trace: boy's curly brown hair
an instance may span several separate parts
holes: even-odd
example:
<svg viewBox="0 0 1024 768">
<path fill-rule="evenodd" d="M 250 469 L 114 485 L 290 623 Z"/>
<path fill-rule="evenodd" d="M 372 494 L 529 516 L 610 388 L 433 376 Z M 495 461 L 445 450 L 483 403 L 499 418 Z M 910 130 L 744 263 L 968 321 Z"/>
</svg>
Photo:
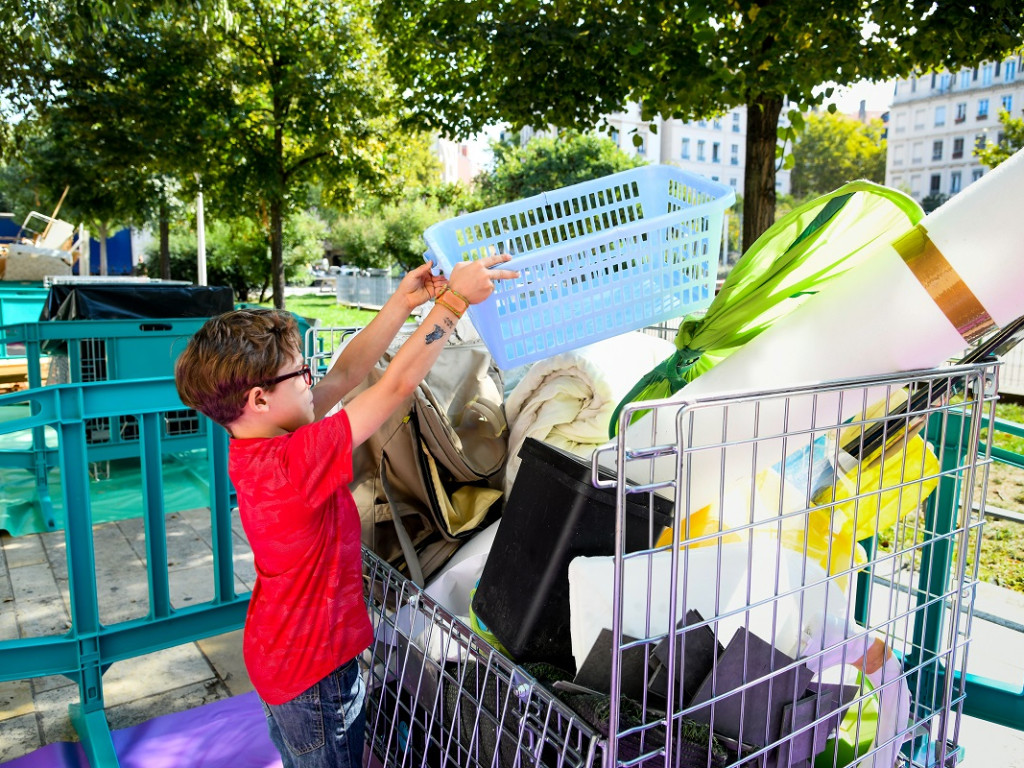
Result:
<svg viewBox="0 0 1024 768">
<path fill-rule="evenodd" d="M 239 418 L 243 411 L 249 390 L 274 378 L 293 355 L 303 353 L 297 323 L 291 313 L 267 309 L 245 309 L 230 312 L 211 318 L 195 333 L 176 362 L 175 379 L 178 392 L 183 403 L 199 411 L 225 427 Z"/>
</svg>

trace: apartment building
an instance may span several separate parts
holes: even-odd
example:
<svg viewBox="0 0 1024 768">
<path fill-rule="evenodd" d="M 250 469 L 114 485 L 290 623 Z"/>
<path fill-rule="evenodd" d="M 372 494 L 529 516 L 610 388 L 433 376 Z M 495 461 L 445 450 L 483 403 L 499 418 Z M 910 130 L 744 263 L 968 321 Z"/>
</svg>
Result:
<svg viewBox="0 0 1024 768">
<path fill-rule="evenodd" d="M 896 81 L 889 120 L 886 171 L 886 185 L 907 191 L 919 202 L 933 195 L 939 201 L 957 193 L 984 174 L 986 170 L 973 155 L 974 148 L 999 139 L 999 111 L 1006 110 L 1018 118 L 1024 106 L 1024 78 L 1021 73 L 1022 58 L 1019 54 L 1001 61 L 990 62 L 956 72 L 937 72 Z"/>
<path fill-rule="evenodd" d="M 717 118 L 688 122 L 680 120 L 655 118 L 656 132 L 651 132 L 649 123 L 641 119 L 639 106 L 631 103 L 625 111 L 608 115 L 611 137 L 624 152 L 641 156 L 653 163 L 670 164 L 730 186 L 742 195 L 745 161 L 746 107 L 737 107 Z M 776 179 L 776 191 L 780 194 L 789 194 L 789 171 L 778 171 Z M 634 142 L 634 136 L 640 136 L 639 147 Z"/>
</svg>

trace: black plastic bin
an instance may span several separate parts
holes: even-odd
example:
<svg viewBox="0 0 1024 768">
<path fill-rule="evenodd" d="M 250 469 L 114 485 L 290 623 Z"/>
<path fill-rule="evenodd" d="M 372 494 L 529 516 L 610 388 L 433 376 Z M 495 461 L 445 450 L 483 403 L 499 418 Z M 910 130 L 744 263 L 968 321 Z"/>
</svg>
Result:
<svg viewBox="0 0 1024 768">
<path fill-rule="evenodd" d="M 546 661 L 568 670 L 575 670 L 570 641 L 568 565 L 574 557 L 614 554 L 616 513 L 614 489 L 599 489 L 592 486 L 590 462 L 540 441 L 528 437 L 518 453 L 522 461 L 472 602 L 473 612 L 502 643 L 516 662 Z M 653 514 L 648 507 L 649 494 L 640 494 L 627 500 L 626 537 L 627 552 L 648 548 L 664 527 L 671 524 L 673 504 L 655 495 Z"/>
</svg>

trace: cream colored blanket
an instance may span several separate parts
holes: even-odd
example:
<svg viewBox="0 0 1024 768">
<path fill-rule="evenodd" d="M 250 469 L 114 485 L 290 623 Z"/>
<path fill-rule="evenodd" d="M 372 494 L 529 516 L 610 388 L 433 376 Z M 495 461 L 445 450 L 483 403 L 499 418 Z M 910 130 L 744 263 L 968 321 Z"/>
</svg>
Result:
<svg viewBox="0 0 1024 768">
<path fill-rule="evenodd" d="M 518 452 L 527 437 L 533 437 L 588 459 L 595 448 L 607 441 L 610 418 L 617 404 L 643 375 L 674 352 L 674 343 L 639 331 L 633 331 L 535 363 L 509 394 L 505 403 L 506 417 L 510 430 L 504 489 L 507 497 L 511 490 L 520 464 Z"/>
</svg>

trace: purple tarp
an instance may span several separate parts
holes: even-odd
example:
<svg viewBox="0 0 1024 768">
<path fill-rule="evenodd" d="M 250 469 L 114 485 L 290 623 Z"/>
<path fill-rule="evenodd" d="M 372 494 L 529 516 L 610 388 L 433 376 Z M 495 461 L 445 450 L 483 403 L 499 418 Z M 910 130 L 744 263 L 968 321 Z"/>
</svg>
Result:
<svg viewBox="0 0 1024 768">
<path fill-rule="evenodd" d="M 121 768 L 279 768 L 282 762 L 269 737 L 262 708 L 255 693 L 251 692 L 205 705 L 194 709 L 162 716 L 135 726 L 112 732 L 112 739 Z M 4 768 L 89 768 L 83 749 L 79 743 L 62 742 L 51 744 L 6 764 Z"/>
</svg>

